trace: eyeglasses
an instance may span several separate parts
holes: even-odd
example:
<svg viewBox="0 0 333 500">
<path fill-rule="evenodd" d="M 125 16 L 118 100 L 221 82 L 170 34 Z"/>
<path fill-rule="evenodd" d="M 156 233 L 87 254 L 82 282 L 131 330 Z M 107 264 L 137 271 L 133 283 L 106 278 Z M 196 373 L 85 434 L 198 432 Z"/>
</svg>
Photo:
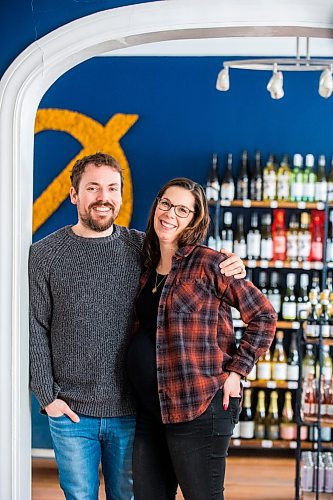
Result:
<svg viewBox="0 0 333 500">
<path fill-rule="evenodd" d="M 167 198 L 157 198 L 157 204 L 160 210 L 165 211 L 169 211 L 173 206 L 176 215 L 181 218 L 186 218 L 188 217 L 190 213 L 195 213 L 195 211 L 191 210 L 185 206 L 181 205 L 175 205 L 170 202 Z"/>
</svg>

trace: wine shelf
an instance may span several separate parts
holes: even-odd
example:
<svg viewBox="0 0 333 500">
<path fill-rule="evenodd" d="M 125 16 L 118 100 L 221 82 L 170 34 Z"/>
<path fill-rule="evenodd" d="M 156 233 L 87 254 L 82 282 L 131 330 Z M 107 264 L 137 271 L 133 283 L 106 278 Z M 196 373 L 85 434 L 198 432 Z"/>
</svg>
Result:
<svg viewBox="0 0 333 500">
<path fill-rule="evenodd" d="M 298 209 L 302 210 L 307 209 L 311 209 L 324 210 L 326 205 L 322 202 L 305 202 L 279 201 L 275 200 L 271 201 L 256 201 L 245 199 L 247 200 L 235 200 L 231 201 L 220 200 L 219 202 L 209 201 L 209 205 L 216 206 L 217 203 L 224 207 L 233 207 L 256 208 L 273 208 Z"/>
<path fill-rule="evenodd" d="M 298 388 L 298 382 L 296 381 L 271 381 L 273 380 L 267 381 L 254 380 L 252 381 L 247 380 L 242 382 L 244 388 L 251 388 L 274 389 L 285 389 L 294 390 Z"/>
<path fill-rule="evenodd" d="M 255 449 L 259 448 L 270 449 L 297 449 L 297 444 L 296 440 L 289 441 L 285 440 L 270 440 L 266 439 L 262 440 L 258 439 L 248 439 L 232 438 L 230 444 L 230 448 Z M 307 441 L 302 441 L 301 446 L 302 450 L 310 450 L 314 448 L 315 443 Z M 323 442 L 322 445 L 323 448 L 331 448 L 332 446 L 330 442 Z"/>
<path fill-rule="evenodd" d="M 311 344 L 319 344 L 319 339 L 317 338 L 305 338 L 305 342 Z M 333 340 L 332 338 L 328 339 L 327 338 L 323 338 L 322 341 L 322 345 L 324 345 L 333 346 Z"/>
<path fill-rule="evenodd" d="M 277 328 L 281 329 L 285 329 L 298 330 L 300 327 L 300 322 L 298 321 L 278 321 L 276 327 Z M 247 326 L 242 320 L 234 319 L 233 322 L 234 327 L 239 328 L 245 327 Z"/>
<path fill-rule="evenodd" d="M 320 418 L 320 423 L 321 427 L 328 427 L 333 428 L 333 420 L 331 419 Z M 307 417 L 302 419 L 303 424 L 308 425 L 316 424 L 318 423 L 318 419 L 315 417 Z"/>
<path fill-rule="evenodd" d="M 248 268 L 260 268 L 264 269 L 266 268 L 289 269 L 317 270 L 323 270 L 323 263 L 318 261 L 314 261 L 312 262 L 308 261 L 300 262 L 296 261 L 266 260 L 248 260 L 244 259 L 243 261 L 244 265 Z M 333 263 L 328 263 L 328 267 L 333 267 Z"/>
</svg>

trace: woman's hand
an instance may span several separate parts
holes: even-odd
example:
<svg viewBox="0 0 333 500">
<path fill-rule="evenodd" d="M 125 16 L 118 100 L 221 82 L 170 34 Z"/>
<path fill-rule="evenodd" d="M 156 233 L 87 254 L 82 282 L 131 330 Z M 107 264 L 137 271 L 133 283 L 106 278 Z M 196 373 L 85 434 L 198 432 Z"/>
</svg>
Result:
<svg viewBox="0 0 333 500">
<path fill-rule="evenodd" d="M 222 248 L 220 252 L 225 254 L 229 257 L 227 259 L 220 263 L 220 269 L 221 273 L 228 277 L 229 276 L 234 276 L 235 279 L 245 278 L 246 274 L 245 267 L 242 260 L 237 255 Z"/>
<path fill-rule="evenodd" d="M 241 385 L 240 383 L 241 377 L 238 373 L 234 372 L 230 372 L 228 377 L 225 382 L 223 386 L 223 407 L 226 411 L 229 405 L 229 397 L 240 397 Z"/>
</svg>

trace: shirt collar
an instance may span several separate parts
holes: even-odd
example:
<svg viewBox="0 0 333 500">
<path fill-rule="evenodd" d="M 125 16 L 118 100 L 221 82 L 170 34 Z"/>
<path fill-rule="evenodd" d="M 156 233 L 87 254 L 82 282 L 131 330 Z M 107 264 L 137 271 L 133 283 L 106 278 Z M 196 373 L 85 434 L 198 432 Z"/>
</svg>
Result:
<svg viewBox="0 0 333 500">
<path fill-rule="evenodd" d="M 191 254 L 193 252 L 197 245 L 186 245 L 180 248 L 179 248 L 175 254 L 175 258 L 178 260 L 179 259 L 185 258 Z"/>
</svg>

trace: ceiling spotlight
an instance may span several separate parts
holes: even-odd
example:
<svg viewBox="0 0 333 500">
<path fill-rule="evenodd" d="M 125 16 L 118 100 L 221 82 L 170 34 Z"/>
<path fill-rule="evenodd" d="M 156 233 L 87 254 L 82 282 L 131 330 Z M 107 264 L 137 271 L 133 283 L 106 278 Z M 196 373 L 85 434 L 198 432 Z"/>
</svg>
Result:
<svg viewBox="0 0 333 500">
<path fill-rule="evenodd" d="M 283 83 L 283 76 L 282 72 L 277 70 L 277 64 L 274 64 L 273 73 L 273 74 L 267 85 L 267 89 L 270 93 L 271 97 L 274 99 L 280 99 L 284 96 Z"/>
<path fill-rule="evenodd" d="M 223 68 L 219 73 L 217 78 L 216 85 L 216 89 L 220 91 L 228 91 L 230 87 L 229 72 L 228 68 Z"/>
<path fill-rule="evenodd" d="M 321 74 L 319 82 L 319 87 L 318 91 L 320 96 L 324 98 L 329 98 L 331 95 L 333 91 L 332 65 L 331 68 L 326 68 Z"/>
</svg>

